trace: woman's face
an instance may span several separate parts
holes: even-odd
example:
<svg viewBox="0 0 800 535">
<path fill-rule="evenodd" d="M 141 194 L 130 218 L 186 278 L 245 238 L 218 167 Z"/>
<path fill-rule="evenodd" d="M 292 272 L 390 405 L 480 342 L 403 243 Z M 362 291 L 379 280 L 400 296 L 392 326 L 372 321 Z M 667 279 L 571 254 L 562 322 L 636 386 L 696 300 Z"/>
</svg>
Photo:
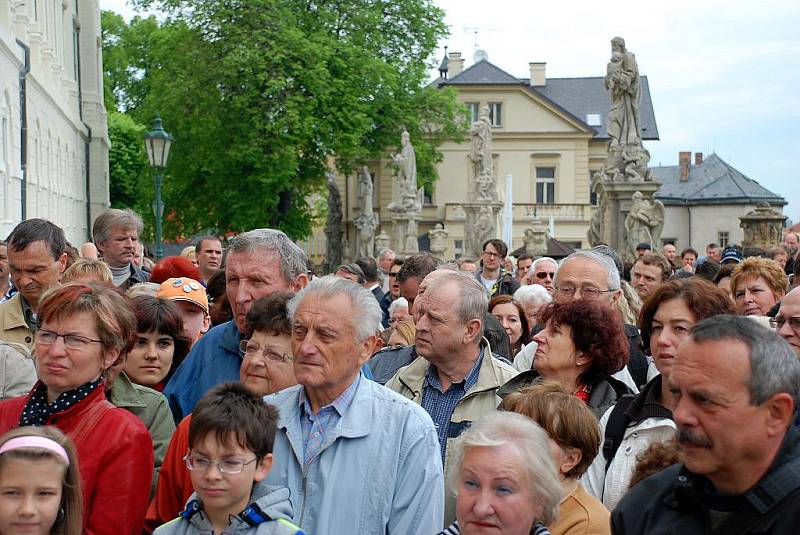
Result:
<svg viewBox="0 0 800 535">
<path fill-rule="evenodd" d="M 410 345 L 401 334 L 397 330 L 393 330 L 392 334 L 391 334 L 387 343 L 387 346 L 393 348 L 404 347 Z"/>
<path fill-rule="evenodd" d="M 150 387 L 157 385 L 165 379 L 172 365 L 175 347 L 174 340 L 171 336 L 156 332 L 138 333 L 134 349 L 129 353 L 124 367 L 124 371 L 134 383 Z"/>
<path fill-rule="evenodd" d="M 734 292 L 734 297 L 736 305 L 737 311 L 740 315 L 764 315 L 779 301 L 782 296 L 775 295 L 766 281 L 761 275 L 757 277 L 751 277 L 740 281 Z"/>
<path fill-rule="evenodd" d="M 542 515 L 542 506 L 533 494 L 528 476 L 528 471 L 516 448 L 508 444 L 493 447 L 477 446 L 466 447 L 459 479 L 456 512 L 460 530 L 463 535 L 493 534 L 512 535 L 528 535 L 535 521 Z"/>
<path fill-rule="evenodd" d="M 496 317 L 503 327 L 508 335 L 512 346 L 515 346 L 519 341 L 522 334 L 522 327 L 519 312 L 516 306 L 512 303 L 497 304 L 492 310 L 491 314 Z"/>
<path fill-rule="evenodd" d="M 274 335 L 265 331 L 255 331 L 247 343 L 247 348 L 254 350 L 246 352 L 240 370 L 240 380 L 252 391 L 261 396 L 274 393 L 297 384 L 294 372 L 292 357 L 291 340 L 290 335 Z"/>
<path fill-rule="evenodd" d="M 688 337 L 690 328 L 697 322 L 697 318 L 682 298 L 674 298 L 660 304 L 652 320 L 650 343 L 650 350 L 654 360 L 654 364 L 665 380 L 668 380 L 678 345 Z"/>
<path fill-rule="evenodd" d="M 534 340 L 538 345 L 534 357 L 533 366 L 544 379 L 556 379 L 572 373 L 576 380 L 580 372 L 577 362 L 580 353 L 575 346 L 571 337 L 571 327 L 567 325 L 561 325 L 555 326 L 551 320 L 545 328 L 534 336 Z"/>
<path fill-rule="evenodd" d="M 99 337 L 96 326 L 96 319 L 93 313 L 85 311 L 43 323 L 37 334 L 35 348 L 36 355 L 35 360 L 38 377 L 46 385 L 48 392 L 48 399 L 51 403 L 62 393 L 76 388 L 100 377 L 101 373 L 115 362 L 119 354 L 119 350 L 105 351 L 98 341 Z M 61 335 L 51 343 L 43 342 L 46 332 Z M 69 335 L 71 347 L 67 347 L 63 335 Z"/>
</svg>

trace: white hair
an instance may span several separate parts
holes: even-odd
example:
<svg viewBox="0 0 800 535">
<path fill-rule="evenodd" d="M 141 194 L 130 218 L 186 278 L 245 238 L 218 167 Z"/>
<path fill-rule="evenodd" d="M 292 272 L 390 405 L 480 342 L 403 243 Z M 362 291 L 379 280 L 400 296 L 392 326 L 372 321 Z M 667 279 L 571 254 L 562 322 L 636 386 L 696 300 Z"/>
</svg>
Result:
<svg viewBox="0 0 800 535">
<path fill-rule="evenodd" d="M 608 272 L 607 281 L 608 290 L 619 290 L 621 285 L 620 276 L 613 259 L 606 255 L 592 250 L 586 250 L 584 251 L 578 251 L 571 254 L 562 260 L 558 265 L 553 283 L 556 286 L 562 268 L 570 261 L 579 258 L 586 259 L 599 265 Z"/>
<path fill-rule="evenodd" d="M 546 262 L 552 262 L 554 266 L 558 267 L 558 262 L 554 259 L 550 257 L 541 257 L 535 260 L 534 260 L 527 274 L 530 278 L 535 276 L 536 270 L 539 264 Z"/>
<path fill-rule="evenodd" d="M 522 307 L 535 306 L 550 303 L 552 300 L 552 296 L 543 285 L 535 284 L 522 286 L 513 293 L 513 301 L 518 302 Z"/>
<path fill-rule="evenodd" d="M 393 316 L 396 309 L 404 307 L 408 308 L 409 304 L 407 300 L 402 297 L 400 297 L 391 302 L 388 308 L 389 315 L 390 319 Z"/>
<path fill-rule="evenodd" d="M 527 472 L 527 478 L 535 499 L 542 508 L 542 516 L 536 519 L 546 525 L 551 524 L 557 517 L 562 490 L 554 460 L 550 451 L 548 434 L 535 422 L 526 416 L 513 412 L 495 410 L 487 413 L 466 430 L 454 444 L 452 454 L 453 468 L 450 472 L 448 486 L 452 489 L 458 489 L 464 457 L 464 448 L 475 447 L 495 447 L 510 445 L 517 451 L 521 460 L 519 470 Z"/>
<path fill-rule="evenodd" d="M 315 278 L 291 299 L 287 305 L 289 320 L 293 321 L 295 313 L 300 303 L 309 295 L 314 294 L 325 300 L 329 300 L 343 294 L 348 297 L 352 305 L 352 309 L 346 317 L 350 320 L 356 337 L 357 342 L 362 342 L 370 336 L 375 334 L 382 321 L 382 311 L 374 295 L 362 286 L 349 280 L 332 275 L 328 275 L 323 277 Z"/>
</svg>

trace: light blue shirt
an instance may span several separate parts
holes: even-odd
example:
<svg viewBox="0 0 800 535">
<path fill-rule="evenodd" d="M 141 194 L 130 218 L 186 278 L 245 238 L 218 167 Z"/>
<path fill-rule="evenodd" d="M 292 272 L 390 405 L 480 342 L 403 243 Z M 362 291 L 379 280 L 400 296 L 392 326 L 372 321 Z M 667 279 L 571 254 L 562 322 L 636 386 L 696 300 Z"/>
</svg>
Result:
<svg viewBox="0 0 800 535">
<path fill-rule="evenodd" d="M 323 407 L 315 415 L 303 388 L 301 389 L 299 398 L 302 409 L 301 414 L 301 423 L 303 435 L 304 466 L 312 462 L 315 457 L 322 451 L 322 446 L 325 442 L 328 431 L 334 429 L 342 416 L 350 405 L 361 377 L 360 374 L 343 393 L 336 398 L 333 402 Z"/>
<path fill-rule="evenodd" d="M 430 417 L 422 407 L 373 381 L 358 379 L 352 399 L 335 425 L 326 431 L 318 454 L 305 464 L 301 395 L 302 386 L 298 385 L 266 397 L 265 401 L 277 407 L 280 414 L 274 448 L 274 463 L 265 484 L 289 487 L 294 514 L 292 521 L 306 532 L 316 535 L 367 534 L 433 534 L 442 530 L 444 511 L 444 478 L 436 430 Z"/>
</svg>

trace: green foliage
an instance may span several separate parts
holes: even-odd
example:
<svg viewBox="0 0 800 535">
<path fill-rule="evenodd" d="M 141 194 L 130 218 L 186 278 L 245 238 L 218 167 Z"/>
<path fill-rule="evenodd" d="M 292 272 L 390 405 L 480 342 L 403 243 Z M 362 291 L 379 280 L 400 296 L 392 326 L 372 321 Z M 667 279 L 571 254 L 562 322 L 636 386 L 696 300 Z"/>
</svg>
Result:
<svg viewBox="0 0 800 535">
<path fill-rule="evenodd" d="M 138 6 L 163 8 L 170 16 L 161 26 L 153 19 L 134 18 L 126 28 L 112 15 L 103 15 L 105 71 L 115 102 L 140 123 L 148 125 L 157 111 L 161 113 L 166 129 L 175 136 L 164 193 L 167 214 L 166 235 L 172 236 L 209 228 L 232 232 L 262 226 L 281 228 L 297 239 L 309 233 L 314 208 L 307 200 L 312 193 L 324 190 L 324 173 L 332 166 L 348 174 L 368 160 L 387 156 L 387 149 L 398 145 L 402 128 L 409 130 L 416 149 L 419 182 L 429 184 L 435 179 L 435 165 L 442 157 L 435 148 L 447 139 L 460 138 L 466 129 L 466 114 L 452 92 L 426 87 L 427 61 L 446 30 L 442 12 L 428 0 L 314 2 L 295 0 L 137 0 Z"/>
</svg>

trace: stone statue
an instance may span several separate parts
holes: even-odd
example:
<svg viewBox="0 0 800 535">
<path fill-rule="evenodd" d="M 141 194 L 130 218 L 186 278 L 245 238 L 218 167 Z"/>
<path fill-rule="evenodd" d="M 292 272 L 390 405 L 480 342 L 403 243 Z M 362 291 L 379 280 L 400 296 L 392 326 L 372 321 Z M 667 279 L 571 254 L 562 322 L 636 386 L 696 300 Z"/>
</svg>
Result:
<svg viewBox="0 0 800 535">
<path fill-rule="evenodd" d="M 375 251 L 379 252 L 386 249 L 389 249 L 391 245 L 391 240 L 388 234 L 382 229 L 380 233 L 375 237 Z"/>
<path fill-rule="evenodd" d="M 537 229 L 529 228 L 525 229 L 524 234 L 524 240 L 525 252 L 530 255 L 536 257 L 545 255 L 547 250 L 547 240 L 549 236 L 549 229 L 545 226 L 537 225 Z"/>
<path fill-rule="evenodd" d="M 484 105 L 480 108 L 478 119 L 472 124 L 471 131 L 472 142 L 471 149 L 470 158 L 475 164 L 475 176 L 486 175 L 490 175 L 493 173 L 492 150 L 492 138 L 491 125 L 488 106 Z"/>
<path fill-rule="evenodd" d="M 445 229 L 441 223 L 436 223 L 435 227 L 428 232 L 430 243 L 429 248 L 431 253 L 440 258 L 444 258 L 444 254 L 447 249 L 447 243 L 446 241 L 450 233 Z"/>
<path fill-rule="evenodd" d="M 766 202 L 762 202 L 757 204 L 755 209 L 739 217 L 744 236 L 742 242 L 742 247 L 759 247 L 765 249 L 779 245 L 783 239 L 783 234 L 782 229 L 786 216 L 775 210 Z"/>
<path fill-rule="evenodd" d="M 356 244 L 355 257 L 369 256 L 374 256 L 374 235 L 379 223 L 377 214 L 374 213 L 373 206 L 373 183 L 371 175 L 366 164 L 357 178 L 359 207 L 361 213 L 354 219 L 354 224 L 358 232 L 358 235 Z"/>
<path fill-rule="evenodd" d="M 410 135 L 404 130 L 401 136 L 401 149 L 400 153 L 393 155 L 392 159 L 396 166 L 399 189 L 398 199 L 386 206 L 390 211 L 398 213 L 417 212 L 421 210 L 421 204 L 419 200 L 419 192 L 417 186 L 417 176 L 415 151 L 413 146 L 410 141 Z"/>
<path fill-rule="evenodd" d="M 636 248 L 638 244 L 645 242 L 656 246 L 659 242 L 665 218 L 665 209 L 663 203 L 657 200 L 645 199 L 641 192 L 637 191 L 632 196 L 633 203 L 625 220 L 626 237 L 625 244 L 626 252 L 629 258 L 636 258 Z"/>
<path fill-rule="evenodd" d="M 329 194 L 328 201 L 328 213 L 325 227 L 326 241 L 326 254 L 325 271 L 327 274 L 342 263 L 343 240 L 342 211 L 342 206 L 340 193 L 333 173 L 326 174 Z"/>
<path fill-rule="evenodd" d="M 487 240 L 497 237 L 494 235 L 495 223 L 495 214 L 490 206 L 482 206 L 479 211 L 477 219 L 474 226 L 475 243 L 483 244 Z"/>
<path fill-rule="evenodd" d="M 640 130 L 640 88 L 638 68 L 634 54 L 626 50 L 624 38 L 616 37 L 611 40 L 612 56 L 607 66 L 607 71 L 605 79 L 605 88 L 610 92 L 612 104 L 607 120 L 606 128 L 611 140 L 611 146 L 641 145 Z"/>
<path fill-rule="evenodd" d="M 405 235 L 404 254 L 414 254 L 419 252 L 417 223 L 416 219 L 410 218 L 407 223 Z"/>
</svg>

